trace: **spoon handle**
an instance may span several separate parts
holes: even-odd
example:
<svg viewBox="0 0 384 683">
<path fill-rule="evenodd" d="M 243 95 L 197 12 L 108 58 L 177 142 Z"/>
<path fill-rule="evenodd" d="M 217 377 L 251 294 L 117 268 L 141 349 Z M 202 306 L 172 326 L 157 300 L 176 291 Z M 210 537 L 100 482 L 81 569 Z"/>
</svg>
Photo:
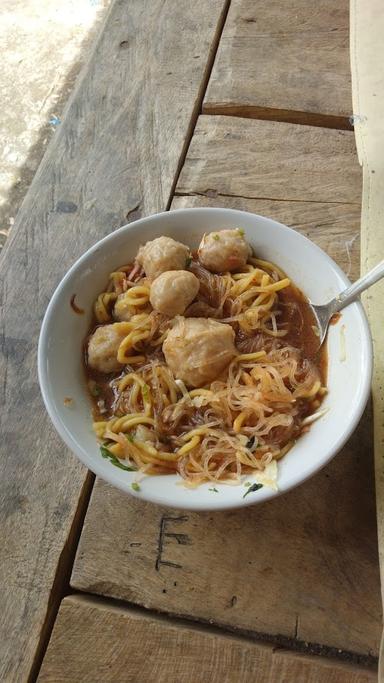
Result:
<svg viewBox="0 0 384 683">
<path fill-rule="evenodd" d="M 364 291 L 379 280 L 384 277 L 384 259 L 371 270 L 342 292 L 332 301 L 334 313 L 341 310 L 352 302 Z"/>
</svg>

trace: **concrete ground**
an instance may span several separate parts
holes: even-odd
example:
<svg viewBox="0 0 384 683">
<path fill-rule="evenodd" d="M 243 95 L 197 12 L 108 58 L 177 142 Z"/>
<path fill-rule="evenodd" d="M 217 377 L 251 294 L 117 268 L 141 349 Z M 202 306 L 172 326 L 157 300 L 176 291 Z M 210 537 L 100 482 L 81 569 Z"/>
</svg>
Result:
<svg viewBox="0 0 384 683">
<path fill-rule="evenodd" d="M 48 143 L 60 124 L 62 112 L 81 68 L 86 60 L 110 0 L 3 0 L 0 4 L 0 52 L 2 54 L 0 76 L 0 250 L 12 227 L 15 216 L 27 191 Z"/>
</svg>

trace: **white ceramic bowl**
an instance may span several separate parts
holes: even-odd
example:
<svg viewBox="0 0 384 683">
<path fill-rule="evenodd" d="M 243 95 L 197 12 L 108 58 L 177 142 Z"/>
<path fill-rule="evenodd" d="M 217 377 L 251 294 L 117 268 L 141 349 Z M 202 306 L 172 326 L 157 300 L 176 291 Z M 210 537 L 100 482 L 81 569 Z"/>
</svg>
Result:
<svg viewBox="0 0 384 683">
<path fill-rule="evenodd" d="M 104 287 L 110 272 L 123 263 L 132 261 L 142 243 L 162 235 L 168 235 L 195 248 L 204 232 L 235 227 L 243 228 L 256 254 L 279 265 L 314 303 L 324 303 L 348 285 L 349 281 L 337 265 L 318 247 L 299 233 L 275 221 L 249 213 L 221 208 L 194 208 L 156 214 L 120 228 L 93 246 L 73 265 L 57 288 L 48 306 L 41 330 L 38 353 L 39 382 L 47 410 L 57 431 L 68 446 L 90 470 L 124 491 L 155 503 L 186 509 L 215 510 L 245 506 L 261 502 L 282 493 L 303 482 L 326 464 L 344 444 L 355 428 L 363 412 L 368 397 L 372 370 L 372 354 L 370 332 L 361 303 L 354 303 L 344 310 L 340 321 L 330 328 L 328 342 L 328 393 L 323 405 L 329 409 L 296 444 L 279 464 L 278 493 L 266 487 L 243 498 L 244 486 L 218 485 L 219 493 L 211 492 L 208 483 L 192 490 L 181 486 L 176 475 L 146 477 L 140 484 L 140 492 L 135 493 L 130 486 L 136 475 L 117 468 L 102 458 L 92 427 L 91 407 L 86 388 L 82 359 L 82 344 L 90 324 L 92 307 L 96 296 Z M 70 298 L 76 293 L 76 303 L 86 311 L 81 317 L 71 309 Z M 66 397 L 74 399 L 70 406 L 63 404 Z M 345 360 L 343 356 L 343 335 L 345 343 Z"/>
</svg>

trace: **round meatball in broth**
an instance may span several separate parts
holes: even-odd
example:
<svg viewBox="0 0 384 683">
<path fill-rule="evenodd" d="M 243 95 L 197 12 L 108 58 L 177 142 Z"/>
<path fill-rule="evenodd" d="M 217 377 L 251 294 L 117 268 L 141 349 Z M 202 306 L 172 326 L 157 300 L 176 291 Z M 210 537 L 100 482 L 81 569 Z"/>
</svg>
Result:
<svg viewBox="0 0 384 683">
<path fill-rule="evenodd" d="M 109 373 L 117 371 L 123 368 L 123 364 L 117 361 L 117 354 L 120 344 L 129 332 L 130 328 L 126 323 L 114 323 L 98 327 L 91 336 L 88 343 L 88 363 L 90 367 L 100 372 Z"/>
<path fill-rule="evenodd" d="M 232 327 L 208 318 L 187 318 L 180 317 L 175 325 L 169 332 L 163 344 L 163 351 L 166 361 L 176 378 L 183 380 L 189 387 L 199 387 L 211 382 L 224 370 L 236 354 L 234 339 L 235 335 Z"/>
<path fill-rule="evenodd" d="M 165 272 L 158 276 L 153 282 L 151 286 L 150 297 L 150 302 L 153 308 L 167 316 L 172 317 L 183 313 L 196 296 L 199 290 L 199 281 L 195 275 L 188 271 L 182 270 L 174 271 Z"/>
<path fill-rule="evenodd" d="M 140 247 L 137 258 L 137 262 L 143 267 L 148 279 L 153 280 L 165 271 L 176 270 L 182 270 L 186 268 L 189 255 L 189 248 L 183 244 L 165 236 L 163 236 L 151 241 L 147 242 L 144 246 Z"/>
<path fill-rule="evenodd" d="M 239 229 L 227 230 L 209 233 L 204 235 L 198 250 L 198 257 L 201 264 L 207 269 L 217 273 L 237 270 L 244 267 L 251 252 L 250 248 L 243 235 L 243 231 Z"/>
</svg>

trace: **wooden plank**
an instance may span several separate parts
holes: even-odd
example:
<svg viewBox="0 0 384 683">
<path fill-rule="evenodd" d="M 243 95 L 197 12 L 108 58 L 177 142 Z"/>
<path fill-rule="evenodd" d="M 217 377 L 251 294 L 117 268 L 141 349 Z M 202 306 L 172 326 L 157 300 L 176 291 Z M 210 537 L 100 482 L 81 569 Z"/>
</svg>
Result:
<svg viewBox="0 0 384 683">
<path fill-rule="evenodd" d="M 254 121 L 234 118 L 201 116 L 198 121 L 188 154 L 180 176 L 172 206 L 176 208 L 186 206 L 225 206 L 254 212 L 274 218 L 297 229 L 314 241 L 328 253 L 353 280 L 359 276 L 359 259 L 361 172 L 357 161 L 353 133 L 281 123 Z"/>
<path fill-rule="evenodd" d="M 104 683 L 115 683 L 120 680 L 126 683 L 192 683 L 273 683 L 286 681 L 298 683 L 319 683 L 324 680 L 330 683 L 374 683 L 376 676 L 374 671 L 335 660 L 299 655 L 235 637 L 207 631 L 130 609 L 125 609 L 79 596 L 71 596 L 63 601 L 38 681 L 42 683 L 93 683 L 98 680 Z"/>
<path fill-rule="evenodd" d="M 384 134 L 382 114 L 384 103 L 384 81 L 381 67 L 384 55 L 384 47 L 381 39 L 384 28 L 384 19 L 380 3 L 376 0 L 366 4 L 360 0 L 354 0 L 351 4 L 351 59 L 356 142 L 360 162 L 363 167 L 363 195 L 361 225 L 361 264 L 363 273 L 368 271 L 384 258 L 384 163 Z M 374 355 L 374 367 L 372 383 L 372 395 L 374 422 L 374 442 L 375 480 L 379 552 L 382 598 L 384 605 L 384 394 L 383 390 L 384 368 L 384 338 L 383 329 L 384 307 L 384 286 L 382 281 L 364 294 L 363 299 L 372 332 Z M 384 682 L 384 632 L 383 632 L 380 651 L 379 682 Z"/>
<path fill-rule="evenodd" d="M 351 280 L 358 279 L 360 271 L 360 206 L 353 204 L 346 204 L 292 201 L 288 202 L 263 199 L 249 199 L 241 197 L 227 197 L 219 195 L 212 197 L 196 195 L 192 196 L 175 196 L 172 202 L 172 209 L 203 206 L 203 207 L 224 207 L 243 210 L 269 217 L 294 228 L 312 240 L 337 262 Z"/>
<path fill-rule="evenodd" d="M 212 515 L 166 512 L 127 498 L 99 481 L 92 495 L 71 584 L 82 590 L 132 601 L 144 606 L 238 628 L 314 642 L 364 653 L 377 653 L 381 625 L 372 472 L 371 422 L 368 413 L 353 438 L 329 467 L 304 486 L 282 498 L 252 510 Z M 326 223 L 319 233 L 334 246 L 334 257 L 345 263 L 346 242 L 355 240 L 360 193 L 360 173 L 353 147 L 353 134 L 285 124 L 204 116 L 199 119 L 177 187 L 178 194 L 171 206 L 212 202 L 242 208 L 269 207 L 263 212 L 297 224 L 317 242 L 317 229 L 311 222 L 313 216 Z M 293 154 L 304 159 L 294 175 L 290 162 Z M 358 252 L 353 253 L 353 262 L 356 273 Z M 237 191 L 252 197 L 236 196 Z M 333 230 L 332 220 L 340 227 Z M 290 201 L 291 192 L 297 197 Z"/>
<path fill-rule="evenodd" d="M 321 472 L 303 486 L 262 506 L 224 513 L 190 513 L 158 508 L 129 497 L 98 480 L 95 486 L 83 529 L 71 583 L 76 589 L 122 599 L 165 612 L 241 629 L 275 635 L 280 634 L 295 640 L 317 643 L 365 654 L 377 653 L 381 627 L 380 592 L 376 538 L 372 467 L 372 455 L 370 451 L 370 422 L 367 416 L 342 452 Z"/>
<path fill-rule="evenodd" d="M 203 113 L 226 114 L 342 128 L 350 127 L 348 118 L 352 112 L 349 53 L 349 0 L 343 0 L 336 3 L 331 0 L 298 0 L 288 3 L 277 0 L 233 0 L 230 8 L 204 103 Z"/>
<path fill-rule="evenodd" d="M 86 472 L 65 449 L 51 427 L 40 399 L 35 366 L 36 345 L 42 316 L 55 286 L 74 260 L 95 241 L 134 217 L 163 209 L 167 204 L 189 125 L 201 101 L 206 66 L 223 20 L 224 0 L 199 0 L 195 3 L 154 0 L 150 2 L 116 0 L 90 61 L 67 108 L 65 119 L 59 128 L 32 185 L 3 254 L 1 300 L 1 374 L 6 402 L 0 414 L 2 436 L 0 465 L 1 533 L 0 564 L 2 590 L 0 600 L 1 641 L 0 646 L 0 680 L 25 681 L 34 659 L 41 629 L 46 617 L 50 592 L 62 550 L 69 533 Z M 55 607 L 54 594 L 49 605 Z"/>
<path fill-rule="evenodd" d="M 270 199 L 282 201 L 310 201 L 361 205 L 361 170 L 357 161 L 353 132 L 273 122 L 244 119 L 221 116 L 200 116 L 198 121 L 176 190 L 178 194 L 233 195 L 253 199 Z"/>
</svg>

